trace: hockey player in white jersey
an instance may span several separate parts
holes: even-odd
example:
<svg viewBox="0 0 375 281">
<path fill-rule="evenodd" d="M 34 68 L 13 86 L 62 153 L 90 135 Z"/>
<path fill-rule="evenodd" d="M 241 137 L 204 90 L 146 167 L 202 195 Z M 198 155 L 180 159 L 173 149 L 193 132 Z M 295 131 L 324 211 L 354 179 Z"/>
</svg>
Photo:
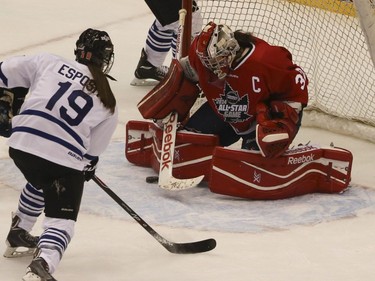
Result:
<svg viewBox="0 0 375 281">
<path fill-rule="evenodd" d="M 146 0 L 146 2 L 156 18 L 152 24 L 148 31 L 144 48 L 141 51 L 141 56 L 136 69 L 134 73 L 135 77 L 130 84 L 134 86 L 152 86 L 157 84 L 168 72 L 168 67 L 163 64 L 171 49 L 172 49 L 172 57 L 175 58 L 177 32 L 179 24 L 178 20 L 179 14 L 178 12 L 181 8 L 181 1 L 175 0 Z M 203 24 L 203 20 L 198 6 L 195 0 L 193 1 L 192 14 L 192 36 L 195 37 L 201 30 Z"/>
<path fill-rule="evenodd" d="M 18 208 L 13 215 L 11 227 L 6 240 L 8 247 L 4 253 L 4 257 L 16 257 L 34 253 L 34 258 L 26 270 L 26 274 L 22 280 L 52 281 L 56 279 L 52 276 L 73 236 L 75 223 L 78 215 L 84 183 L 92 178 L 101 153 L 106 149 L 117 125 L 118 115 L 116 100 L 107 79 L 114 60 L 114 47 L 108 34 L 104 31 L 87 29 L 80 36 L 76 43 L 75 60 L 69 60 L 52 54 L 42 53 L 31 56 L 12 57 L 0 62 L 0 87 L 7 88 L 21 87 L 28 88 L 29 92 L 18 114 L 12 117 L 12 111 L 8 114 L 12 128 L 8 143 L 10 147 L 9 154 L 28 182 L 24 188 L 19 199 Z M 43 233 L 38 237 L 31 236 L 30 232 L 38 217 L 44 210 Z M 19 252 L 19 247 L 29 248 L 26 252 Z M 9 104 L 8 109 L 12 108 L 12 99 L 8 100 Z"/>
</svg>

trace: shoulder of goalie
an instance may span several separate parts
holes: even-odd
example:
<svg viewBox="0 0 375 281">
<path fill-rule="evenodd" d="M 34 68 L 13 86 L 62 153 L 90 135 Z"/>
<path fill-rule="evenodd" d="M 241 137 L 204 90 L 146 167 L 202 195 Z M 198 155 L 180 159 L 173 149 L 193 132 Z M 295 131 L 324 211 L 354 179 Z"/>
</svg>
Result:
<svg viewBox="0 0 375 281">
<path fill-rule="evenodd" d="M 196 84 L 185 78 L 184 71 L 179 61 L 173 58 L 168 73 L 137 105 L 138 109 L 143 117 L 146 119 L 163 119 L 170 113 L 174 111 L 178 113 L 178 121 L 183 121 L 188 115 L 190 110 L 197 98 L 200 92 L 200 90 Z"/>
<path fill-rule="evenodd" d="M 218 137 L 214 135 L 200 134 L 182 130 L 177 132 L 175 150 L 172 173 L 174 177 L 181 179 L 193 178 L 201 175 L 205 175 L 205 180 L 208 180 L 211 169 L 212 154 L 214 149 L 219 143 Z M 143 121 L 135 121 L 131 120 L 126 125 L 126 143 L 125 156 L 129 162 L 138 166 L 151 167 L 155 172 L 159 173 L 160 159 L 162 148 L 162 144 L 163 130 L 153 122 Z"/>
<path fill-rule="evenodd" d="M 316 146 L 299 146 L 296 148 L 287 150 L 284 154 L 277 158 L 265 158 L 257 151 L 244 150 L 225 148 L 219 147 L 215 148 L 212 163 L 212 169 L 209 187 L 212 192 L 232 196 L 257 200 L 270 200 L 287 198 L 312 193 L 340 193 L 347 189 L 351 178 L 351 168 L 353 158 L 351 152 L 345 149 L 336 147 L 321 148 Z"/>
</svg>

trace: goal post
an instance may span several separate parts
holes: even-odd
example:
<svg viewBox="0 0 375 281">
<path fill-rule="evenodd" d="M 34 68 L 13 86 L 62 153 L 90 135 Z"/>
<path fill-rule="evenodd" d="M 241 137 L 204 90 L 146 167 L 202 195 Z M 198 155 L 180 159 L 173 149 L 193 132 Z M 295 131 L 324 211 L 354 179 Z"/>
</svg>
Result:
<svg viewBox="0 0 375 281">
<path fill-rule="evenodd" d="M 375 3 L 371 0 L 372 1 L 366 0 L 355 0 L 353 1 L 357 11 L 359 20 L 361 24 L 369 49 L 370 54 L 374 65 L 375 67 Z"/>
<path fill-rule="evenodd" d="M 309 104 L 305 111 L 303 126 L 317 126 L 344 134 L 354 135 L 375 142 L 375 70 L 373 61 L 375 46 L 375 20 L 373 0 L 355 0 L 355 6 L 352 1 L 334 0 L 197 0 L 205 24 L 211 20 L 229 25 L 233 30 L 242 29 L 250 32 L 274 45 L 284 46 L 290 50 L 296 63 L 302 67 L 309 77 Z"/>
</svg>

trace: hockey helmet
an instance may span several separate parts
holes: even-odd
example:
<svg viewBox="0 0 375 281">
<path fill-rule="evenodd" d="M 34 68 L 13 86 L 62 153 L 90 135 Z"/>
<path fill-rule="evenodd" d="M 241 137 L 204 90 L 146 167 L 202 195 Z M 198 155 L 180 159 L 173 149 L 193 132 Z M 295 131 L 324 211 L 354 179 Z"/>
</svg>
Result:
<svg viewBox="0 0 375 281">
<path fill-rule="evenodd" d="M 114 47 L 109 36 L 107 32 L 93 29 L 89 28 L 82 33 L 79 38 L 76 42 L 76 48 L 74 52 L 76 57 L 76 61 L 86 65 L 90 63 L 94 64 L 101 68 L 104 74 L 108 74 L 110 71 L 114 61 Z"/>
<path fill-rule="evenodd" d="M 203 65 L 215 73 L 219 77 L 217 78 L 223 79 L 226 75 L 225 71 L 224 69 L 229 67 L 235 58 L 236 54 L 240 47 L 237 41 L 234 37 L 234 33 L 232 31 L 227 25 L 221 24 L 218 25 L 213 22 L 209 22 L 203 29 L 198 39 L 196 52 L 199 58 Z"/>
</svg>

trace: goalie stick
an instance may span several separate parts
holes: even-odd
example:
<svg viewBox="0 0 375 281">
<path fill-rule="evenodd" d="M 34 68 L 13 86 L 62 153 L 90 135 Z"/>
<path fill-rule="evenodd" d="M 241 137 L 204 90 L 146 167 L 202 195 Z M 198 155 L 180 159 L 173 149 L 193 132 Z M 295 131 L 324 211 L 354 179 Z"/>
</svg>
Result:
<svg viewBox="0 0 375 281">
<path fill-rule="evenodd" d="M 200 183 L 203 179 L 204 175 L 189 179 L 178 179 L 173 177 L 172 173 L 173 167 L 174 151 L 176 138 L 177 128 L 177 120 L 178 118 L 177 113 L 173 112 L 163 119 L 164 126 L 163 131 L 162 147 L 160 159 L 159 177 L 158 186 L 163 189 L 170 190 L 182 190 L 194 187 Z M 182 42 L 182 36 L 184 32 L 184 27 L 185 19 L 187 12 L 186 8 L 179 11 L 179 25 L 176 43 L 176 53 L 180 54 L 180 57 L 184 52 L 188 52 L 186 48 L 180 51 L 180 47 Z M 190 6 L 192 5 L 191 1 L 185 1 L 188 3 L 183 3 L 183 5 L 189 6 L 190 15 L 191 17 L 191 11 Z"/>
<path fill-rule="evenodd" d="M 182 243 L 176 243 L 169 241 L 161 236 L 136 213 L 101 180 L 95 175 L 91 179 L 100 187 L 115 201 L 136 221 L 151 235 L 166 249 L 170 252 L 176 254 L 190 254 L 206 252 L 211 250 L 216 247 L 216 240 L 211 238 L 209 239 L 194 242 Z"/>
<path fill-rule="evenodd" d="M 169 190 L 181 190 L 190 188 L 195 186 L 199 184 L 203 179 L 204 175 L 189 179 L 178 179 L 172 176 L 174 153 L 175 145 L 177 129 L 177 113 L 171 112 L 163 121 L 164 126 L 163 128 L 163 132 L 162 147 L 161 152 L 159 174 L 159 179 L 158 184 L 161 188 Z"/>
</svg>

